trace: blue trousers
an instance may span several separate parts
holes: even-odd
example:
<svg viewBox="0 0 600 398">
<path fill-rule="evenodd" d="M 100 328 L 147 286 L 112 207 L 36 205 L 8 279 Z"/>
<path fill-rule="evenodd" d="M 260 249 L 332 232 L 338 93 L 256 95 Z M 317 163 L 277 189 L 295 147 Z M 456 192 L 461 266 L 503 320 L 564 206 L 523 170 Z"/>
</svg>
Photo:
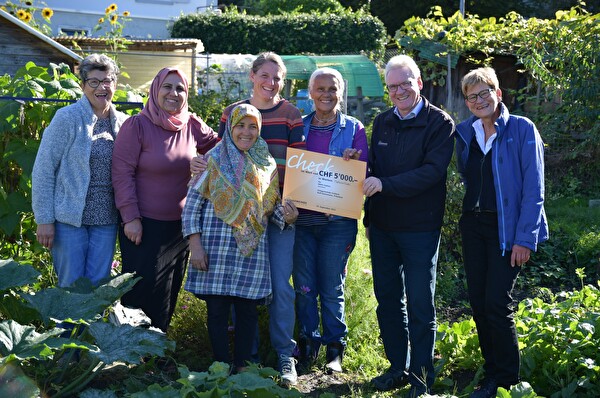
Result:
<svg viewBox="0 0 600 398">
<path fill-rule="evenodd" d="M 295 293 L 290 281 L 292 275 L 295 229 L 288 227 L 281 231 L 275 224 L 269 223 L 267 230 L 268 236 L 270 268 L 271 268 L 272 300 L 268 307 L 269 315 L 269 329 L 272 348 L 280 355 L 291 356 L 296 344 L 293 337 L 295 322 L 295 313 L 294 309 Z"/>
<path fill-rule="evenodd" d="M 58 287 L 70 287 L 78 278 L 87 277 L 94 285 L 98 285 L 101 280 L 109 276 L 116 246 L 117 224 L 93 226 L 85 225 L 77 227 L 55 221 L 55 237 L 52 249 L 53 264 L 58 277 Z"/>
<path fill-rule="evenodd" d="M 345 321 L 345 307 L 344 294 L 347 262 L 356 242 L 357 226 L 357 221 L 352 219 L 337 219 L 324 225 L 308 226 L 297 226 L 296 237 L 294 249 L 294 269 L 293 273 L 296 296 L 297 314 L 301 335 L 326 345 L 335 342 L 339 342 L 345 345 L 345 340 L 348 330 Z M 322 323 L 323 332 L 322 337 L 319 330 Z M 319 313 L 319 303 L 320 299 L 320 316 Z"/>
<path fill-rule="evenodd" d="M 440 235 L 440 230 L 425 232 L 405 232 L 383 231 L 372 225 L 369 229 L 375 295 L 378 303 L 377 314 L 381 335 L 386 355 L 394 370 L 408 370 L 411 384 L 421 386 L 425 383 L 431 388 L 435 377 L 433 365 L 433 358 L 436 330 L 436 316 L 434 302 L 437 263 Z"/>
</svg>

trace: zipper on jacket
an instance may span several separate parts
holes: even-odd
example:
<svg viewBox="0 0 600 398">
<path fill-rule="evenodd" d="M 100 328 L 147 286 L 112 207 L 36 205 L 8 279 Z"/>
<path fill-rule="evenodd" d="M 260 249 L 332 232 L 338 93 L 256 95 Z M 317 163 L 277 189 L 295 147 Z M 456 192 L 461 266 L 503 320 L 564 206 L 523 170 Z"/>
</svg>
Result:
<svg viewBox="0 0 600 398">
<path fill-rule="evenodd" d="M 502 191 L 502 187 L 500 183 L 499 169 L 498 162 L 498 151 L 499 141 L 497 136 L 495 144 L 493 145 L 494 155 L 494 164 L 496 172 L 497 186 L 499 191 L 497 196 L 500 200 L 497 204 L 497 209 L 499 213 L 500 217 L 501 233 L 501 240 L 502 256 L 504 256 L 507 249 L 506 236 L 505 220 L 504 211 L 504 204 Z"/>
</svg>

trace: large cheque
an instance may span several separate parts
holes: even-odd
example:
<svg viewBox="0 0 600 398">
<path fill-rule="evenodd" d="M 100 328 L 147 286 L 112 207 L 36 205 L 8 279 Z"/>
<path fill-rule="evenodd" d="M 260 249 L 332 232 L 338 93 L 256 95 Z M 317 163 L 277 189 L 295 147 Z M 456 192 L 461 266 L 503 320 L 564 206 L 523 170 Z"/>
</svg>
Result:
<svg viewBox="0 0 600 398">
<path fill-rule="evenodd" d="M 355 160 L 346 160 L 342 158 L 309 151 L 287 148 L 287 154 L 283 198 L 294 202 L 297 207 L 356 219 L 360 219 L 363 201 L 362 185 L 366 175 L 366 162 Z"/>
</svg>

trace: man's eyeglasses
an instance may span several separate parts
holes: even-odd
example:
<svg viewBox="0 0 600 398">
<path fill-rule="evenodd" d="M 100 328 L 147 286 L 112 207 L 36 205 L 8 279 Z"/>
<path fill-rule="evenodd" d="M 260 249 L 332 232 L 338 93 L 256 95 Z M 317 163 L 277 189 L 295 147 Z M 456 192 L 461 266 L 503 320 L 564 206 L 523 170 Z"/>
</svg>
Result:
<svg viewBox="0 0 600 398">
<path fill-rule="evenodd" d="M 397 88 L 401 88 L 404 90 L 410 89 L 412 86 L 412 80 L 408 80 L 397 84 L 391 84 L 387 85 L 388 91 L 391 92 L 395 92 L 399 89 Z"/>
<path fill-rule="evenodd" d="M 85 82 L 92 88 L 96 88 L 102 83 L 103 86 L 107 86 L 112 85 L 112 83 L 116 80 L 114 79 L 107 79 L 101 80 L 94 78 L 89 78 L 91 79 L 86 79 Z"/>
<path fill-rule="evenodd" d="M 478 97 L 479 97 L 483 100 L 489 98 L 491 94 L 494 90 L 492 88 L 488 88 L 488 89 L 483 90 L 478 93 L 469 95 L 464 98 L 470 103 L 474 103 L 476 102 Z"/>
</svg>

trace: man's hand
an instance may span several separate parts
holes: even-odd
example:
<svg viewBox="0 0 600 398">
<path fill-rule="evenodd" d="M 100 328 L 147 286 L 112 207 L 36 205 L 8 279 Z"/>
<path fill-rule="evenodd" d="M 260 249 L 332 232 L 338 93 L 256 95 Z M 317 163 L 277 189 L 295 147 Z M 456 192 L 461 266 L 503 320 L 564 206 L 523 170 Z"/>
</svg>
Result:
<svg viewBox="0 0 600 398">
<path fill-rule="evenodd" d="M 378 192 L 382 192 L 382 184 L 381 180 L 375 177 L 369 177 L 363 181 L 363 194 L 369 197 L 373 195 Z"/>
</svg>

